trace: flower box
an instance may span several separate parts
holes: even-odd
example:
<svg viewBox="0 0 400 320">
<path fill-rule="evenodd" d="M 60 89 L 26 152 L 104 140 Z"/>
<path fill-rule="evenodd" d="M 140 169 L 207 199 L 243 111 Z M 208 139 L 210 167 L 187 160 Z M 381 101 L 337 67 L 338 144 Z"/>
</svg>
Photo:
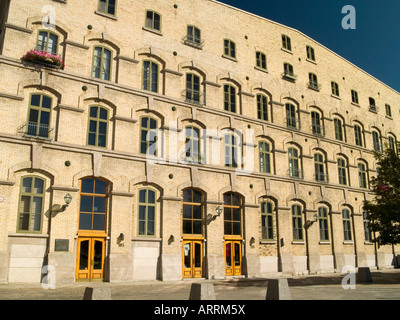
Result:
<svg viewBox="0 0 400 320">
<path fill-rule="evenodd" d="M 64 69 L 65 65 L 63 61 L 60 56 L 36 50 L 31 50 L 25 54 L 22 58 L 23 61 L 26 61 L 43 65 L 47 67 L 49 67 L 59 69 Z"/>
</svg>

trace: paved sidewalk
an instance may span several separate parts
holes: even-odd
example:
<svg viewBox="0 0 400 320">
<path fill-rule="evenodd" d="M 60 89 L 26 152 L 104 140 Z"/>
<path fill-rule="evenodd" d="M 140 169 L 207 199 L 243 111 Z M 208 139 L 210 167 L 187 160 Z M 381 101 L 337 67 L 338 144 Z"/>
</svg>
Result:
<svg viewBox="0 0 400 320">
<path fill-rule="evenodd" d="M 112 300 L 188 300 L 192 282 L 213 282 L 217 300 L 265 300 L 267 288 L 268 279 L 242 279 L 218 280 L 161 281 L 118 283 L 95 282 L 80 283 L 44 290 L 40 284 L 31 285 L 21 284 L 6 284 L 0 285 L 0 300 L 82 300 L 86 287 L 110 287 Z M 288 277 L 288 281 L 291 294 L 293 300 L 400 300 L 400 269 L 384 271 L 371 271 L 373 282 L 366 284 L 356 283 L 356 288 L 346 290 L 341 286 L 344 275 L 336 274 L 313 276 Z"/>
</svg>

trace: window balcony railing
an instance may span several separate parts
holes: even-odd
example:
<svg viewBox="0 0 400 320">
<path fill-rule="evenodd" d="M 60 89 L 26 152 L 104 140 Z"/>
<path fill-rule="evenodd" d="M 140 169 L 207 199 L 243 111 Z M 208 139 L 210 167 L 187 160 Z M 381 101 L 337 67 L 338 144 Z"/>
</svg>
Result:
<svg viewBox="0 0 400 320">
<path fill-rule="evenodd" d="M 291 168 L 290 167 L 287 173 L 289 177 L 299 179 L 304 179 L 304 174 L 303 170 L 302 170 Z"/>
<path fill-rule="evenodd" d="M 204 94 L 197 90 L 187 89 L 182 92 L 182 96 L 184 97 L 186 102 L 199 105 L 203 105 L 204 103 Z"/>
<path fill-rule="evenodd" d="M 200 154 L 196 155 L 196 154 L 191 155 L 187 155 L 185 151 L 182 155 L 181 153 L 181 162 L 191 164 L 200 164 L 205 163 L 206 159 L 206 158 L 205 154 L 201 155 Z"/>
<path fill-rule="evenodd" d="M 36 122 L 27 122 L 20 127 L 18 131 L 24 136 L 27 137 L 41 139 L 47 140 L 51 140 L 51 132 L 52 132 L 54 128 L 52 128 L 47 125 L 43 124 L 39 124 Z"/>
<path fill-rule="evenodd" d="M 300 130 L 301 128 L 301 124 L 299 119 L 292 117 L 290 117 L 285 119 L 285 123 L 287 127 L 287 128 L 295 130 Z"/>
<path fill-rule="evenodd" d="M 378 107 L 375 105 L 369 105 L 369 111 L 372 112 L 377 113 L 378 111 Z"/>
<path fill-rule="evenodd" d="M 201 49 L 203 48 L 204 44 L 204 40 L 199 39 L 201 38 L 190 36 L 186 36 L 182 39 L 184 44 L 195 47 Z"/>
<path fill-rule="evenodd" d="M 325 127 L 322 125 L 316 124 L 312 124 L 311 127 L 312 133 L 315 135 L 323 137 L 325 136 Z"/>
<path fill-rule="evenodd" d="M 309 86 L 307 87 L 311 89 L 319 92 L 321 88 L 321 85 L 316 82 L 309 82 L 307 85 Z"/>
<path fill-rule="evenodd" d="M 324 182 L 328 183 L 329 181 L 329 175 L 327 174 L 325 174 L 321 172 L 317 172 L 315 175 L 315 180 L 319 182 Z"/>
<path fill-rule="evenodd" d="M 292 72 L 291 72 L 286 71 L 282 73 L 282 77 L 289 80 L 293 81 L 297 80 L 297 75 L 296 75 Z"/>
</svg>

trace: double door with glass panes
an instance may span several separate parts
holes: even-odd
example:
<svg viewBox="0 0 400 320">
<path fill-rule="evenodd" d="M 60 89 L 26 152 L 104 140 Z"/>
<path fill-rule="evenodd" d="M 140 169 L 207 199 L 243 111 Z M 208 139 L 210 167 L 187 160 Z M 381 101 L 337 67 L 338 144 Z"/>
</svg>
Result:
<svg viewBox="0 0 400 320">
<path fill-rule="evenodd" d="M 77 253 L 76 279 L 90 281 L 97 280 L 101 281 L 104 277 L 104 267 L 105 245 L 105 238 L 93 238 L 90 237 L 86 238 L 78 238 Z"/>
<path fill-rule="evenodd" d="M 242 241 L 225 241 L 225 275 L 228 276 L 234 276 L 241 275 L 242 273 Z"/>
<path fill-rule="evenodd" d="M 201 278 L 203 275 L 203 242 L 194 240 L 183 240 L 183 278 Z"/>
</svg>

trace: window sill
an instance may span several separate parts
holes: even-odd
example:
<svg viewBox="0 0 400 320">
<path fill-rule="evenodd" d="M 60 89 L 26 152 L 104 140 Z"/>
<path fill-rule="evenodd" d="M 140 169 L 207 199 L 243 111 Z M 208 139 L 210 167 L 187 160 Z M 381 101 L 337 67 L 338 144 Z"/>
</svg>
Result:
<svg viewBox="0 0 400 320">
<path fill-rule="evenodd" d="M 276 241 L 274 240 L 260 240 L 260 244 L 276 244 Z"/>
<path fill-rule="evenodd" d="M 357 103 L 353 102 L 350 103 L 355 106 L 359 107 L 361 106 Z"/>
<path fill-rule="evenodd" d="M 293 52 L 287 49 L 283 48 L 280 49 L 285 52 L 293 55 Z"/>
<path fill-rule="evenodd" d="M 354 245 L 354 241 L 344 241 L 343 244 L 346 245 Z"/>
<path fill-rule="evenodd" d="M 257 66 L 253 66 L 255 67 L 253 68 L 257 70 L 268 74 L 269 73 L 268 70 Z"/>
<path fill-rule="evenodd" d="M 229 60 L 236 62 L 238 62 L 238 60 L 236 58 L 229 56 L 225 54 L 223 54 L 222 57 Z"/>
<path fill-rule="evenodd" d="M 332 97 L 336 99 L 341 100 L 340 96 L 334 95 L 336 94 L 331 94 L 331 98 Z"/>
<path fill-rule="evenodd" d="M 116 21 L 118 20 L 116 16 L 114 15 L 109 14 L 101 11 L 96 10 L 95 13 L 96 14 L 104 17 L 109 18 Z"/>
<path fill-rule="evenodd" d="M 146 27 L 142 27 L 142 30 L 144 30 L 160 36 L 163 36 L 163 33 L 162 35 L 161 31 L 154 29 L 153 29 Z"/>
<path fill-rule="evenodd" d="M 322 245 L 331 245 L 331 242 L 329 241 L 320 241 L 319 244 Z"/>
<path fill-rule="evenodd" d="M 307 61 L 313 64 L 317 65 L 317 62 L 308 58 L 306 58 L 306 62 Z"/>
<path fill-rule="evenodd" d="M 304 245 L 305 243 L 305 241 L 304 241 L 298 240 L 300 241 L 292 241 L 292 244 L 297 245 Z"/>
<path fill-rule="evenodd" d="M 47 238 L 50 236 L 47 234 L 35 233 L 27 231 L 25 232 L 21 232 L 10 234 L 8 234 L 8 237 L 22 237 L 39 238 Z"/>
</svg>

